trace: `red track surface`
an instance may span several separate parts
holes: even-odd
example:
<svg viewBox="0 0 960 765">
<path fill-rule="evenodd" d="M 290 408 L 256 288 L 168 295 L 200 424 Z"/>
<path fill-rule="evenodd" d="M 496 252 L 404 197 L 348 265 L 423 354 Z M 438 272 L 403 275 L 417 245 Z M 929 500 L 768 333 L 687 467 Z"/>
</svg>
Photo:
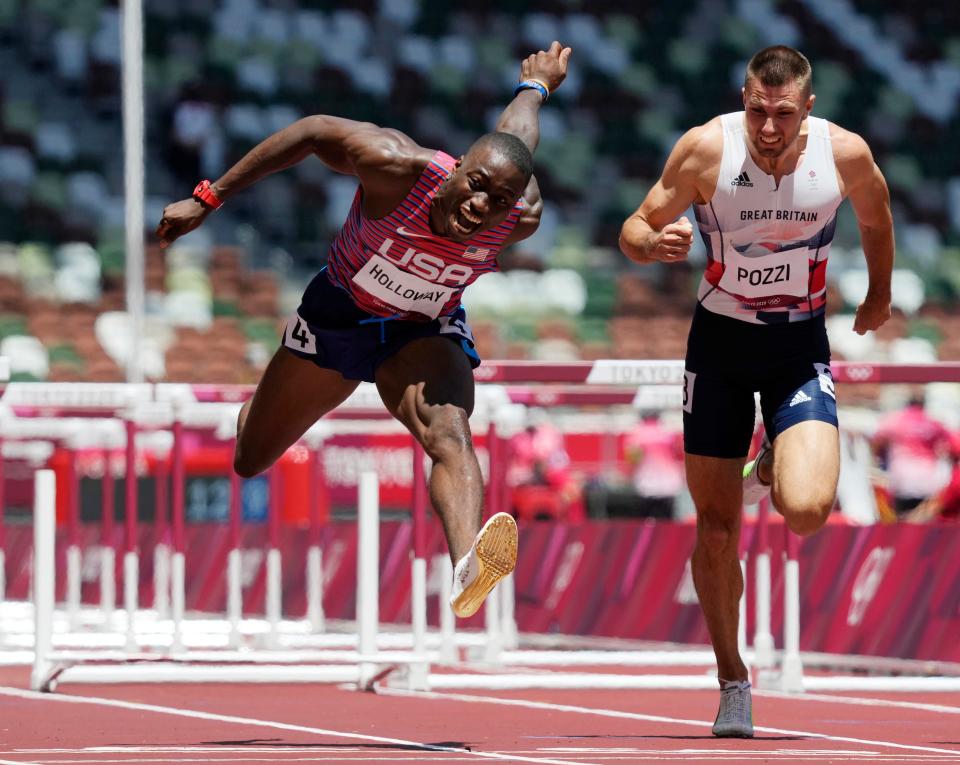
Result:
<svg viewBox="0 0 960 765">
<path fill-rule="evenodd" d="M 446 762 L 624 763 L 679 762 L 690 763 L 741 762 L 826 763 L 960 763 L 960 694 L 889 696 L 890 701 L 853 696 L 831 697 L 817 694 L 799 697 L 759 694 L 754 699 L 757 737 L 751 741 L 714 739 L 709 732 L 718 695 L 711 692 L 673 691 L 533 691 L 411 694 L 395 690 L 376 695 L 325 685 L 231 685 L 193 684 L 90 686 L 66 684 L 55 694 L 43 696 L 23 691 L 27 680 L 24 670 L 3 670 L 0 675 L 0 763 L 45 763 Z"/>
</svg>

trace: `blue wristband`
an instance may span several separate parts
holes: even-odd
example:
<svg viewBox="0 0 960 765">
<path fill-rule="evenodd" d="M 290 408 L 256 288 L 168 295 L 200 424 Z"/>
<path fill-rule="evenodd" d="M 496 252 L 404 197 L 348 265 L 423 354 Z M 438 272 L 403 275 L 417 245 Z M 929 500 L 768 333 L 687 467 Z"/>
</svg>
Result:
<svg viewBox="0 0 960 765">
<path fill-rule="evenodd" d="M 515 96 L 524 90 L 530 89 L 537 90 L 542 97 L 541 103 L 545 103 L 549 96 L 549 90 L 541 83 L 534 80 L 524 80 L 519 83 L 515 89 L 514 96 Z"/>
</svg>

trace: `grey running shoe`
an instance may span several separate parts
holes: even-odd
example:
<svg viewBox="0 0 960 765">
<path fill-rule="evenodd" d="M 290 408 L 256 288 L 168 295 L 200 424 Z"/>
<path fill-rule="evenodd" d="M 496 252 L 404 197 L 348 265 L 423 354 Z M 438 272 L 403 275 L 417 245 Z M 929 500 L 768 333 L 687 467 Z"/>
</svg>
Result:
<svg viewBox="0 0 960 765">
<path fill-rule="evenodd" d="M 743 504 L 748 505 L 754 505 L 769 495 L 771 485 L 762 483 L 759 476 L 759 464 L 771 450 L 771 445 L 765 434 L 763 440 L 755 459 L 744 465 L 743 474 Z"/>
<path fill-rule="evenodd" d="M 460 560 L 455 568 L 452 594 L 449 603 L 458 617 L 469 617 L 478 610 L 489 593 L 500 580 L 512 572 L 516 563 L 518 547 L 518 531 L 513 517 L 506 513 L 498 513 L 491 517 L 479 532 L 469 553 Z"/>
<path fill-rule="evenodd" d="M 749 681 L 721 681 L 722 685 L 719 709 L 712 731 L 714 736 L 721 737 L 752 738 L 754 734 L 752 718 L 752 710 L 751 687 Z"/>
</svg>

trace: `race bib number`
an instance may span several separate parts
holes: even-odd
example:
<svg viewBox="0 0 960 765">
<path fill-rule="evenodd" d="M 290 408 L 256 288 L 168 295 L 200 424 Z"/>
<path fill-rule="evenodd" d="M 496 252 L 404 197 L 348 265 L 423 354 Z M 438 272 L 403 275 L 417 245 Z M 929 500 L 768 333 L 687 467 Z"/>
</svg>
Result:
<svg viewBox="0 0 960 765">
<path fill-rule="evenodd" d="M 797 297 L 804 297 L 808 294 L 809 278 L 808 250 L 804 247 L 762 256 L 748 258 L 731 249 L 725 250 L 725 268 L 719 284 L 720 289 L 736 297 L 747 299 L 765 298 L 783 295 Z"/>
<path fill-rule="evenodd" d="M 373 255 L 351 280 L 367 292 L 398 311 L 410 311 L 425 315 L 430 318 L 437 318 L 444 306 L 454 293 L 454 288 L 442 286 L 426 280 L 404 271 L 379 255 Z"/>
<path fill-rule="evenodd" d="M 836 400 L 835 386 L 829 365 L 821 363 L 815 363 L 814 368 L 818 376 L 818 380 L 821 391 Z"/>
<path fill-rule="evenodd" d="M 283 337 L 283 345 L 296 351 L 307 354 L 316 355 L 316 337 L 309 329 L 307 324 L 299 315 L 295 314 L 288 322 L 284 330 Z"/>
<path fill-rule="evenodd" d="M 460 318 L 456 314 L 449 316 L 439 316 L 441 334 L 453 334 L 463 338 L 469 341 L 471 345 L 475 345 L 475 341 L 470 327 L 464 318 Z"/>
<path fill-rule="evenodd" d="M 697 374 L 688 370 L 684 370 L 684 374 L 682 390 L 682 409 L 688 413 L 692 413 L 693 409 L 693 400 L 694 386 Z"/>
</svg>

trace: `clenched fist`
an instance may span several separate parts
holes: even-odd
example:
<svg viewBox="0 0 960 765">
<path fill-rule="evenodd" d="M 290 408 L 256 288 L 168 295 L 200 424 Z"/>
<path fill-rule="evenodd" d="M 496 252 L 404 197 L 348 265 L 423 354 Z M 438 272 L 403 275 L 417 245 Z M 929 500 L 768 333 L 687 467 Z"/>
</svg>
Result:
<svg viewBox="0 0 960 765">
<path fill-rule="evenodd" d="M 544 83 L 550 92 L 555 91 L 566 77 L 569 59 L 572 49 L 568 47 L 564 47 L 558 42 L 554 40 L 548 51 L 540 51 L 527 57 L 521 64 L 520 80 L 535 79 Z"/>
<path fill-rule="evenodd" d="M 665 226 L 658 234 L 653 248 L 649 254 L 652 259 L 664 262 L 673 262 L 686 260 L 693 241 L 693 226 L 685 215 L 678 220 Z"/>
<path fill-rule="evenodd" d="M 156 232 L 159 239 L 161 248 L 165 248 L 178 238 L 197 228 L 211 211 L 193 198 L 189 198 L 166 206 Z"/>
</svg>

